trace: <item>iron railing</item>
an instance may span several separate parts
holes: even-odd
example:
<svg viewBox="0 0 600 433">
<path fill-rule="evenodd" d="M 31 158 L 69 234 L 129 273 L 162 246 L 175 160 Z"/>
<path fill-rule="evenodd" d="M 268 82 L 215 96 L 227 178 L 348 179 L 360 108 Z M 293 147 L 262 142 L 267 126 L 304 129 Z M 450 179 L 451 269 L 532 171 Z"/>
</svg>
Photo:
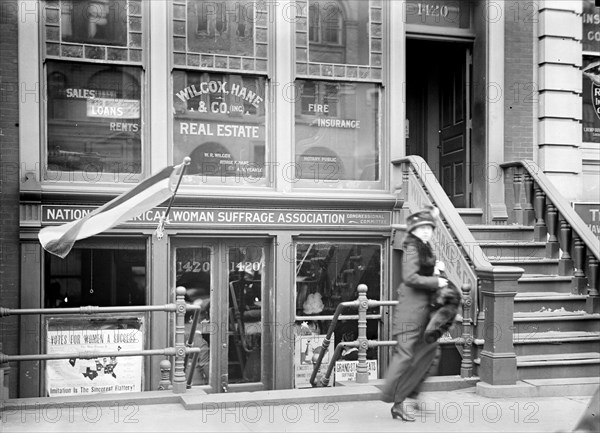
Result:
<svg viewBox="0 0 600 433">
<path fill-rule="evenodd" d="M 328 386 L 331 374 L 337 360 L 345 347 L 354 347 L 358 349 L 358 359 L 356 371 L 356 383 L 368 383 L 369 378 L 367 358 L 367 350 L 376 347 L 394 347 L 398 342 L 394 340 L 368 340 L 366 336 L 367 320 L 367 312 L 369 308 L 398 305 L 398 301 L 385 301 L 369 300 L 366 295 L 368 288 L 364 283 L 357 286 L 358 298 L 353 301 L 341 302 L 337 307 L 317 358 L 313 366 L 310 382 L 313 387 Z M 329 363 L 325 374 L 317 382 L 317 377 L 324 357 L 329 348 L 332 336 L 339 317 L 345 308 L 358 308 L 358 339 L 350 342 L 341 342 L 337 345 Z M 473 377 L 473 363 L 471 346 L 473 345 L 472 322 L 471 314 L 472 304 L 470 285 L 464 283 L 462 287 L 463 297 L 463 313 L 462 322 L 463 328 L 461 336 L 453 340 L 458 347 L 462 346 L 462 359 L 460 373 L 462 377 Z"/>
<path fill-rule="evenodd" d="M 61 359 L 92 359 L 100 357 L 160 356 L 175 357 L 175 365 L 172 382 L 170 376 L 172 364 L 167 358 L 160 363 L 161 377 L 158 388 L 160 390 L 172 389 L 173 393 L 185 393 L 187 383 L 185 368 L 187 357 L 191 354 L 199 353 L 201 349 L 185 343 L 185 317 L 186 311 L 198 311 L 202 306 L 186 304 L 185 299 L 186 288 L 182 287 L 176 287 L 176 302 L 162 305 L 133 306 L 125 307 L 110 307 L 84 306 L 76 308 L 11 309 L 0 307 L 0 317 L 15 316 L 52 314 L 83 315 L 94 315 L 104 313 L 166 312 L 175 314 L 175 346 L 158 349 L 151 349 L 132 351 L 79 351 L 68 353 L 16 355 L 4 354 L 0 345 L 0 399 L 8 399 L 8 363 L 12 362 L 56 360 Z"/>
</svg>

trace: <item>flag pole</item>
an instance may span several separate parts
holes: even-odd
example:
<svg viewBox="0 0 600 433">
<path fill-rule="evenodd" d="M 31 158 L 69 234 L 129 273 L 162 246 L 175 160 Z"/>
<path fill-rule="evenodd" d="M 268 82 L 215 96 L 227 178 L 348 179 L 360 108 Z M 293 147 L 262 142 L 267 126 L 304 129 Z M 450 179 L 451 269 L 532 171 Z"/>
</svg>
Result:
<svg viewBox="0 0 600 433">
<path fill-rule="evenodd" d="M 186 156 L 183 160 L 182 169 L 175 188 L 172 195 L 170 199 L 166 210 L 164 214 L 160 219 L 157 228 L 155 232 L 158 239 L 162 239 L 164 235 L 164 227 L 166 222 L 176 194 L 184 174 L 187 167 L 191 162 L 190 157 Z"/>
</svg>

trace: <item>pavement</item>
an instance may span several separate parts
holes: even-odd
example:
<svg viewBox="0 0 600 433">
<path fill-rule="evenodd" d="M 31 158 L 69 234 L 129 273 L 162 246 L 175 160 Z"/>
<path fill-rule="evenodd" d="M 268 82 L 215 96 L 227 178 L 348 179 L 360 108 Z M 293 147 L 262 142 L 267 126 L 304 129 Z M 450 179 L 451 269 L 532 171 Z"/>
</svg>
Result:
<svg viewBox="0 0 600 433">
<path fill-rule="evenodd" d="M 444 386 L 432 386 L 420 395 L 420 411 L 414 413 L 417 421 L 410 423 L 391 418 L 389 404 L 379 400 L 380 391 L 377 384 L 370 384 L 339 387 L 233 393 L 229 394 L 210 394 L 189 390 L 184 394 L 175 394 L 170 391 L 153 391 L 142 393 L 105 395 L 103 399 L 13 399 L 2 403 L 0 432 L 104 432 L 108 431 L 131 432 L 197 431 L 212 432 L 430 432 L 572 432 L 591 400 L 590 388 L 563 387 L 563 396 L 555 389 L 549 392 L 524 393 L 513 387 L 512 397 L 506 390 L 494 397 L 483 396 L 474 382 L 465 382 L 461 389 L 441 390 Z M 581 389 L 584 395 L 569 395 Z"/>
</svg>

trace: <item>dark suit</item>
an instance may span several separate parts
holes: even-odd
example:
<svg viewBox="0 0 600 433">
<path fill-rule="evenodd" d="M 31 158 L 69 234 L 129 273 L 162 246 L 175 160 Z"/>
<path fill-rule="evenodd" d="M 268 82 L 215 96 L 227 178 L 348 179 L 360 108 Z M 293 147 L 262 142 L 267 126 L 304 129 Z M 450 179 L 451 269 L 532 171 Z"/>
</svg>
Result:
<svg viewBox="0 0 600 433">
<path fill-rule="evenodd" d="M 430 246 L 409 233 L 403 243 L 402 282 L 398 289 L 398 304 L 394 310 L 392 329 L 392 334 L 398 343 L 392 360 L 389 365 L 382 397 L 382 401 L 400 403 L 408 396 L 414 393 L 426 375 L 434 359 L 438 345 L 437 341 L 428 344 L 424 338 L 424 331 L 428 323 L 430 314 L 431 297 L 438 288 L 439 277 L 433 275 L 436 259 Z"/>
</svg>

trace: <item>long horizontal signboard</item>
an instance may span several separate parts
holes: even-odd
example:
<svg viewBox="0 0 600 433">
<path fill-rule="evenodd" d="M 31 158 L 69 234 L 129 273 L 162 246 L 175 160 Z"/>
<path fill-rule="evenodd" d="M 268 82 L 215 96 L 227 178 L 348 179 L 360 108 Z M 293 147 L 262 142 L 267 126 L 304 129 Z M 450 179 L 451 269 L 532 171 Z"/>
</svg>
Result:
<svg viewBox="0 0 600 433">
<path fill-rule="evenodd" d="M 172 207 L 168 217 L 168 223 L 172 226 L 210 226 L 221 225 L 244 226 L 262 226 L 266 225 L 283 226 L 332 226 L 355 227 L 389 227 L 391 223 L 391 211 L 307 210 L 263 209 L 215 208 Z M 42 205 L 42 224 L 60 224 L 82 218 L 96 208 L 91 206 L 74 206 Z M 150 225 L 157 224 L 167 209 L 162 207 L 146 211 L 125 223 L 127 225 Z"/>
</svg>

